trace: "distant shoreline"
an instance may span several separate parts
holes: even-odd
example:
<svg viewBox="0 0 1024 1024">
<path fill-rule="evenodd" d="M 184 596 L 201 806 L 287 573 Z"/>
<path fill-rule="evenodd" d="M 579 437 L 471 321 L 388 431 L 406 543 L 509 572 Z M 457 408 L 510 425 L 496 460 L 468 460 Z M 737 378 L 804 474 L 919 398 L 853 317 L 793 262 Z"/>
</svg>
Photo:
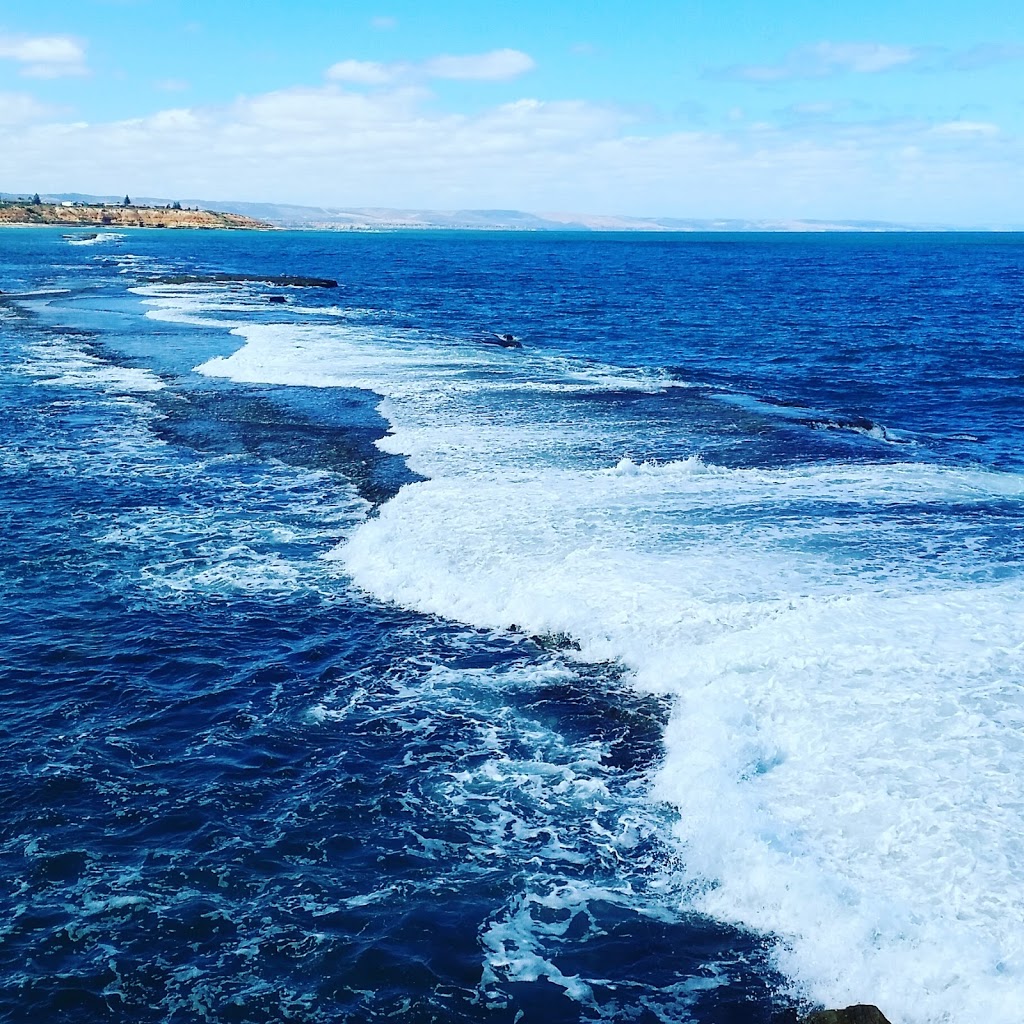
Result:
<svg viewBox="0 0 1024 1024">
<path fill-rule="evenodd" d="M 73 192 L 46 193 L 37 207 L 26 198 L 32 192 L 0 192 L 0 225 L 11 219 L 3 214 L 15 207 L 31 208 L 23 223 L 40 223 L 32 214 L 42 207 L 60 209 L 55 221 L 65 225 L 71 222 L 63 210 L 90 210 L 118 211 L 116 221 L 123 226 L 151 226 L 129 212 L 154 209 L 163 221 L 167 212 L 183 215 L 210 213 L 217 219 L 216 223 L 162 223 L 163 227 L 176 226 L 329 231 L 382 232 L 421 230 L 602 233 L 636 232 L 666 234 L 762 234 L 977 233 L 1016 234 L 1024 231 L 1024 224 L 962 224 L 903 222 L 868 219 L 777 217 L 753 218 L 599 214 L 560 212 L 533 213 L 514 209 L 413 209 L 409 208 L 305 206 L 299 204 L 143 195 L 135 196 L 135 204 L 125 207 L 120 197 Z M 126 221 L 121 219 L 124 209 L 129 211 Z"/>
<path fill-rule="evenodd" d="M 275 230 L 270 224 L 242 214 L 193 209 L 180 209 L 143 205 L 36 203 L 6 201 L 0 204 L 0 227 L 137 228 L 184 229 Z"/>
<path fill-rule="evenodd" d="M 318 232 L 344 234 L 488 233 L 541 236 L 554 234 L 591 235 L 653 235 L 665 237 L 692 237 L 758 235 L 793 236 L 935 235 L 1016 235 L 1024 233 L 1020 227 L 961 227 L 870 222 L 696 220 L 599 217 L 570 219 L 568 215 L 537 215 L 506 211 L 478 211 L 328 210 L 252 203 L 222 203 L 226 211 L 192 201 L 189 206 L 165 205 L 151 198 L 128 204 L 87 197 L 71 202 L 50 195 L 47 201 L 35 203 L 0 193 L 0 227 L 62 227 L 68 229 L 121 229 L 130 228 Z"/>
</svg>

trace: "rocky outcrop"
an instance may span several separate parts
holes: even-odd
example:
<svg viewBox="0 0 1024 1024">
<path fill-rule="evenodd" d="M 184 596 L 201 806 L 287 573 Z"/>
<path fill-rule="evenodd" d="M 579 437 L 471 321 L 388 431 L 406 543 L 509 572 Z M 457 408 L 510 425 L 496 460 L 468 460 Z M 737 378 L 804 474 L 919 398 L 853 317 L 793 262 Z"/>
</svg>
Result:
<svg viewBox="0 0 1024 1024">
<path fill-rule="evenodd" d="M 869 1004 L 858 1004 L 842 1009 L 834 1009 L 818 1011 L 804 1018 L 801 1024 L 890 1024 L 877 1007 Z"/>
<path fill-rule="evenodd" d="M 0 204 L 0 225 L 31 225 L 138 227 L 163 228 L 269 230 L 270 225 L 243 215 L 202 210 L 178 210 L 155 207 L 111 205 L 79 205 L 67 207 L 55 204 L 5 203 Z"/>
<path fill-rule="evenodd" d="M 216 272 L 205 274 L 185 274 L 163 275 L 144 278 L 147 283 L 178 285 L 184 284 L 231 283 L 259 283 L 282 287 L 337 288 L 339 283 L 333 279 L 320 278 L 292 275 L 268 275 L 236 274 Z"/>
</svg>

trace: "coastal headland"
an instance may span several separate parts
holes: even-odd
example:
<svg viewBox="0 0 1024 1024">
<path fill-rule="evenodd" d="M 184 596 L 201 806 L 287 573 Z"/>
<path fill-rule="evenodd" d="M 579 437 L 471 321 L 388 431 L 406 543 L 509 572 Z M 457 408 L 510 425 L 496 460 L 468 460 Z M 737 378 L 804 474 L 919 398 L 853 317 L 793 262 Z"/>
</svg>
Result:
<svg viewBox="0 0 1024 1024">
<path fill-rule="evenodd" d="M 42 226 L 51 225 L 73 227 L 134 227 L 196 229 L 269 230 L 273 227 L 265 222 L 237 213 L 224 213 L 207 210 L 116 204 L 80 204 L 13 202 L 0 202 L 0 226 Z"/>
</svg>

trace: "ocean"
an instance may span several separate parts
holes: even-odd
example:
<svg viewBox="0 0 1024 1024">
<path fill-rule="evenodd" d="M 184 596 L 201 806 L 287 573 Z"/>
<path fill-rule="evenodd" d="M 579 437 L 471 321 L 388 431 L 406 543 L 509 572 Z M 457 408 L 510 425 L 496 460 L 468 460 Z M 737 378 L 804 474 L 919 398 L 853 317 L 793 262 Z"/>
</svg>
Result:
<svg viewBox="0 0 1024 1024">
<path fill-rule="evenodd" d="M 875 1002 L 894 1024 L 1011 1024 L 1024 1003 L 1024 236 L 1012 234 L 630 235 L 553 233 L 71 232 L 41 228 L 0 234 L 0 682 L 4 758 L 0 773 L 0 1020 L 15 1022 L 676 1022 L 773 1024 L 819 1007 Z M 264 282 L 274 274 L 337 278 L 337 289 Z"/>
</svg>

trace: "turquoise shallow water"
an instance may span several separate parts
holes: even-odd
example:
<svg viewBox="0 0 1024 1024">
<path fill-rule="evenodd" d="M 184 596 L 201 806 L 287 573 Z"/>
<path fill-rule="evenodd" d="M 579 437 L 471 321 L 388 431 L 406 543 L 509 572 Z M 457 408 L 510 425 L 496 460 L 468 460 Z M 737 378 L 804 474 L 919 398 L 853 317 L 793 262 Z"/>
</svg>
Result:
<svg viewBox="0 0 1024 1024">
<path fill-rule="evenodd" d="M 875 1001 L 896 1021 L 1012 1021 L 1024 981 L 1021 893 L 1022 539 L 1024 364 L 1020 288 L 1024 242 L 1019 236 L 619 236 L 108 233 L 91 242 L 45 229 L 3 233 L 0 261 L 0 392 L 3 402 L 0 651 L 7 767 L 3 771 L 3 1018 L 88 1020 L 769 1021 L 799 1005 Z M 183 271 L 334 276 L 339 289 L 284 289 L 259 283 L 162 285 L 151 278 Z M 492 344 L 510 331 L 523 348 Z"/>
</svg>

